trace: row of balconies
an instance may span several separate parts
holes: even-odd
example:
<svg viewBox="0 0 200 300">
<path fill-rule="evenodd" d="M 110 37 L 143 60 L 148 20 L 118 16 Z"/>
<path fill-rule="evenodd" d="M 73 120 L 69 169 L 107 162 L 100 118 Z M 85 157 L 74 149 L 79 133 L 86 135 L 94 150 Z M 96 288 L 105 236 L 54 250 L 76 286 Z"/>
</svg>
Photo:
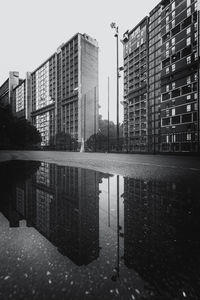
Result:
<svg viewBox="0 0 200 300">
<path fill-rule="evenodd" d="M 197 84 L 195 81 L 195 83 L 183 86 L 183 87 L 175 89 L 170 92 L 169 92 L 162 94 L 162 101 L 170 100 L 170 99 L 174 98 L 195 92 L 197 91 Z"/>
<path fill-rule="evenodd" d="M 161 125 L 162 127 L 166 126 L 175 125 L 181 124 L 192 123 L 197 121 L 197 112 L 195 112 L 191 113 L 183 114 L 171 117 L 166 117 L 161 119 Z"/>
</svg>

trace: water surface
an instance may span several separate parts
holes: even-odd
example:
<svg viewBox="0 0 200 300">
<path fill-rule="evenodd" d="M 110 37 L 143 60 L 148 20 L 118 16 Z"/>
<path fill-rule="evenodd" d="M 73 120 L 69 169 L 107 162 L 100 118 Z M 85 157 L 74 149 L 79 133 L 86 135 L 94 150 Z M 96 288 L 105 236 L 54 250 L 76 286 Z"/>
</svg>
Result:
<svg viewBox="0 0 200 300">
<path fill-rule="evenodd" d="M 199 178 L 195 174 L 189 178 L 183 178 L 173 180 L 173 176 L 167 181 L 126 178 L 116 175 L 105 174 L 91 170 L 33 161 L 12 161 L 0 163 L 0 176 L 1 182 L 0 199 L 0 264 L 0 299 L 144 299 L 200 299 L 200 292 L 199 224 L 200 202 L 198 194 L 199 188 Z"/>
</svg>

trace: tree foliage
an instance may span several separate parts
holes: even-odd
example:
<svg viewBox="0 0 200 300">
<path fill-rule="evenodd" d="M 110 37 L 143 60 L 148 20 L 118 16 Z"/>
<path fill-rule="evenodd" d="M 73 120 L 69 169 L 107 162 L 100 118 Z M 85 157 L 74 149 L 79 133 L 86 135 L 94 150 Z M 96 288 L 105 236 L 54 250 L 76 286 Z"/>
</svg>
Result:
<svg viewBox="0 0 200 300">
<path fill-rule="evenodd" d="M 31 123 L 24 119 L 19 119 L 13 116 L 10 105 L 4 106 L 0 106 L 0 148 L 5 149 L 11 148 L 18 149 L 28 148 L 41 142 L 41 137 L 39 132 Z"/>
<path fill-rule="evenodd" d="M 117 146 L 117 140 L 116 136 L 117 128 L 116 124 L 113 121 L 103 120 L 101 115 L 99 115 L 99 132 L 96 134 L 91 135 L 89 139 L 87 140 L 86 144 L 89 149 L 93 151 L 118 151 L 122 149 L 123 145 L 123 124 L 119 124 L 119 143 Z M 109 129 L 109 142 L 108 139 L 108 130 Z M 109 124 L 109 128 L 108 128 L 108 124 Z"/>
<path fill-rule="evenodd" d="M 61 133 L 57 133 L 50 141 L 50 146 L 53 145 L 55 145 L 55 148 L 58 150 L 77 150 L 78 146 L 78 142 L 68 133 L 60 132 Z"/>
<path fill-rule="evenodd" d="M 108 135 L 108 120 L 104 119 L 103 120 L 101 115 L 99 115 L 99 129 L 102 134 L 106 136 Z M 117 126 L 113 121 L 109 121 L 109 135 L 111 138 L 115 138 L 116 136 Z M 119 136 L 122 137 L 123 135 L 123 124 L 119 124 Z"/>
</svg>

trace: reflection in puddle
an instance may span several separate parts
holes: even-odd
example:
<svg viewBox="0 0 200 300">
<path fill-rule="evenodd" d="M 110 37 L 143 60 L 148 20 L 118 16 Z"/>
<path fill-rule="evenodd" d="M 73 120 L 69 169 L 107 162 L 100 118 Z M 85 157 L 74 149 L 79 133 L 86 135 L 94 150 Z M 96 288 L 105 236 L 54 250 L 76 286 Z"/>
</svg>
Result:
<svg viewBox="0 0 200 300">
<path fill-rule="evenodd" d="M 12 161 L 0 164 L 1 183 L 0 224 L 1 224 L 0 245 L 5 250 L 0 252 L 0 259 L 2 263 L 0 278 L 2 285 L 0 292 L 1 299 L 15 298 L 16 293 L 21 298 L 50 299 L 63 295 L 63 297 L 72 296 L 77 299 L 85 295 L 100 299 L 118 298 L 123 299 L 180 299 L 184 298 L 199 299 L 200 283 L 199 269 L 200 265 L 199 252 L 199 198 L 197 200 L 198 180 L 193 179 L 189 182 L 169 182 L 147 181 L 106 174 L 90 170 L 39 162 Z M 29 289 L 27 289 L 21 274 L 29 281 Z M 17 268 L 13 268 L 13 264 L 17 260 Z M 13 294 L 9 292 L 12 287 Z"/>
</svg>

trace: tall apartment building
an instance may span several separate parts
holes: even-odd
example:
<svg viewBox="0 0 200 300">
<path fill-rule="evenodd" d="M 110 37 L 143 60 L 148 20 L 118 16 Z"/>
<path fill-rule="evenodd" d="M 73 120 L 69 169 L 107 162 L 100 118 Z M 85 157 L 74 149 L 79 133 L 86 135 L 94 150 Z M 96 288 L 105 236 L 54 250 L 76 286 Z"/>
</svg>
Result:
<svg viewBox="0 0 200 300">
<path fill-rule="evenodd" d="M 87 140 L 90 136 L 98 131 L 98 111 L 99 107 L 98 88 L 98 45 L 97 41 L 86 34 L 77 33 L 68 41 L 60 46 L 55 53 L 31 73 L 27 73 L 26 79 L 16 82 L 13 92 L 13 101 L 9 100 L 8 103 L 12 104 L 12 109 L 14 114 L 19 117 L 24 117 L 30 121 L 40 131 L 42 138 L 42 145 L 47 146 L 51 144 L 55 144 L 56 135 L 60 133 L 68 133 L 79 142 Z M 6 81 L 6 94 L 9 91 L 10 79 Z M 0 89 L 0 100 L 4 94 L 4 85 Z"/>
<path fill-rule="evenodd" d="M 124 35 L 124 65 L 125 69 L 124 78 L 124 117 L 125 125 L 124 134 L 127 141 L 126 145 L 129 151 L 146 151 L 155 152 L 174 151 L 178 152 L 185 151 L 199 151 L 199 75 L 199 58 L 198 9 L 196 0 L 163 0 L 150 12 L 149 16 L 144 19 L 132 31 L 127 31 Z M 143 84 L 143 75 L 146 75 L 146 92 L 141 96 L 144 97 L 145 109 L 141 111 L 141 103 L 137 97 L 138 89 L 142 90 Z M 144 74 L 141 61 L 141 52 L 145 49 L 148 56 L 146 60 L 147 67 Z M 141 33 L 144 23 L 147 34 L 145 39 Z M 147 137 L 143 139 L 144 133 L 142 130 L 146 124 Z M 136 47 L 131 47 L 134 40 Z"/>
<path fill-rule="evenodd" d="M 24 80 L 20 80 L 19 84 L 13 88 L 13 93 L 12 108 L 13 114 L 19 118 L 25 118 L 31 122 L 31 76 L 29 72 L 26 73 L 26 77 Z"/>
<path fill-rule="evenodd" d="M 144 18 L 134 29 L 129 32 L 126 32 L 124 36 L 124 131 L 126 143 L 126 147 L 130 150 L 141 150 L 145 151 L 147 146 L 147 95 L 148 87 L 147 83 L 148 71 L 148 50 L 147 45 L 148 31 L 147 33 L 148 25 L 148 18 Z"/>
<path fill-rule="evenodd" d="M 87 35 L 78 33 L 67 42 L 61 45 L 55 53 L 37 69 L 31 73 L 31 80 L 32 110 L 31 115 L 33 123 L 42 134 L 42 145 L 48 145 L 51 140 L 60 132 L 68 133 L 80 143 L 82 139 L 87 140 L 93 134 L 97 132 L 98 128 L 98 45 L 96 41 Z"/>
<path fill-rule="evenodd" d="M 11 72 L 9 72 L 9 76 L 5 82 L 0 86 L 0 103 L 1 105 L 5 105 L 12 104 L 13 90 L 19 83 L 21 81 L 19 78 L 19 72 L 13 71 Z"/>
</svg>

